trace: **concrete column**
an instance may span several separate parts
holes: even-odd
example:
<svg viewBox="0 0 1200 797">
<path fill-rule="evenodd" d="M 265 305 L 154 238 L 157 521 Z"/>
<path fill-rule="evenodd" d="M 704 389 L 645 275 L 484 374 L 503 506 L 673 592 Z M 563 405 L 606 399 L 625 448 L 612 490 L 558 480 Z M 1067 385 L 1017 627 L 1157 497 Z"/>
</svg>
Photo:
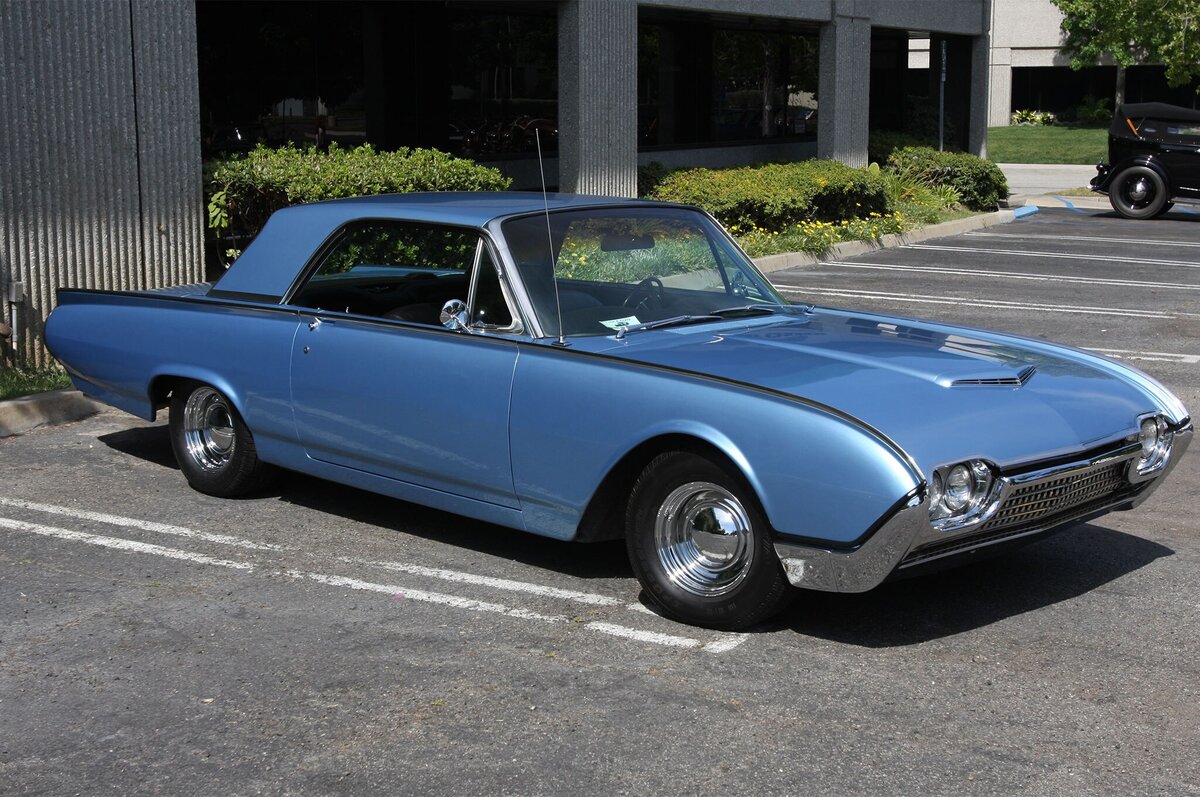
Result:
<svg viewBox="0 0 1200 797">
<path fill-rule="evenodd" d="M 986 24 L 991 18 L 990 9 L 991 3 L 985 0 L 982 11 L 985 23 L 983 35 L 972 37 L 970 51 L 971 67 L 968 134 L 967 139 L 967 151 L 980 157 L 987 157 L 987 128 L 991 110 L 990 91 L 995 90 L 990 85 L 990 72 L 991 42 L 990 25 Z"/>
<path fill-rule="evenodd" d="M 992 47 L 991 52 L 989 101 L 988 126 L 1006 126 L 1010 124 L 1012 95 L 1012 83 L 1011 48 Z"/>
<path fill-rule="evenodd" d="M 835 0 L 832 22 L 821 27 L 819 40 L 818 157 L 836 159 L 854 167 L 866 165 L 868 141 L 871 29 L 869 17 L 854 15 L 852 1 Z"/>
<path fill-rule="evenodd" d="M 559 69 L 559 186 L 562 191 L 621 197 L 637 196 L 637 0 L 566 0 L 560 5 L 558 21 Z"/>
</svg>

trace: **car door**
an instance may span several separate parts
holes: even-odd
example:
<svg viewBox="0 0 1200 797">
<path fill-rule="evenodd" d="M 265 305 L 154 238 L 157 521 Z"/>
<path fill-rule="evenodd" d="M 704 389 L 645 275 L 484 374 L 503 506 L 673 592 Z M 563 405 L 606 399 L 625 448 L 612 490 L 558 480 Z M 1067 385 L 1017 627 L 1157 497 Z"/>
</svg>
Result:
<svg viewBox="0 0 1200 797">
<path fill-rule="evenodd" d="M 1174 196 L 1182 198 L 1200 198 L 1200 122 L 1157 120 L 1154 122 L 1158 131 L 1160 152 L 1159 157 L 1167 171 Z"/>
<path fill-rule="evenodd" d="M 297 436 L 313 459 L 472 499 L 517 509 L 510 464 L 508 430 L 509 398 L 518 351 L 512 336 L 520 331 L 503 296 L 489 248 L 475 231 L 391 221 L 353 223 L 344 229 L 291 300 L 302 320 L 292 349 L 291 386 Z M 445 302 L 456 298 L 468 304 L 469 327 L 454 332 L 441 325 L 438 315 Z"/>
</svg>

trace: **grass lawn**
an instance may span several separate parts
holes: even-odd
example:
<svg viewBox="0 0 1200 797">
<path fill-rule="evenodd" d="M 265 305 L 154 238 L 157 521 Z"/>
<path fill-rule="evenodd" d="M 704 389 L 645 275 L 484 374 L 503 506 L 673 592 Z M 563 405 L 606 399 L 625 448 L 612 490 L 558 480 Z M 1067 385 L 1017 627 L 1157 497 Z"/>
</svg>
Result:
<svg viewBox="0 0 1200 797">
<path fill-rule="evenodd" d="M 65 372 L 58 368 L 24 369 L 0 367 L 0 400 L 4 400 L 45 391 L 71 388 L 71 383 Z"/>
<path fill-rule="evenodd" d="M 993 127 L 988 129 L 988 157 L 998 163 L 1084 164 L 1093 165 L 1107 157 L 1107 125 L 1096 127 L 1014 125 L 1006 127 Z"/>
</svg>

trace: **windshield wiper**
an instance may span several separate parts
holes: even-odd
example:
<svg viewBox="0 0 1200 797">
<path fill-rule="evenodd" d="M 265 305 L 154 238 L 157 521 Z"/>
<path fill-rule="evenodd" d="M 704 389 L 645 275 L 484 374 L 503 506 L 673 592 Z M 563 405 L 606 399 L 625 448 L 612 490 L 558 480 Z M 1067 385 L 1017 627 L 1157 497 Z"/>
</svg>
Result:
<svg viewBox="0 0 1200 797">
<path fill-rule="evenodd" d="M 769 315 L 778 313 L 795 314 L 810 313 L 813 308 L 809 305 L 784 305 L 762 304 L 752 304 L 712 310 L 711 314 L 723 317 Z"/>
<path fill-rule="evenodd" d="M 722 316 L 714 314 L 705 314 L 701 315 L 683 315 L 621 327 L 617 331 L 615 336 L 618 340 L 623 339 L 628 333 L 669 327 L 723 320 Z"/>
</svg>

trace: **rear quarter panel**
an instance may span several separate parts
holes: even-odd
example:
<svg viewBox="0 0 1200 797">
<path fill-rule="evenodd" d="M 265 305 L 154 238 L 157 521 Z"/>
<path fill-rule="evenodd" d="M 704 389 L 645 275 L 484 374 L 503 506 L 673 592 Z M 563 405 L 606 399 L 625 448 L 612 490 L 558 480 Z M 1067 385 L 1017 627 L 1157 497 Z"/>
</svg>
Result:
<svg viewBox="0 0 1200 797">
<path fill-rule="evenodd" d="M 152 421 L 157 409 L 151 398 L 152 385 L 158 377 L 186 377 L 211 384 L 227 395 L 254 432 L 259 454 L 267 461 L 281 462 L 281 448 L 295 444 L 288 375 L 291 346 L 298 324 L 297 314 L 282 309 L 145 295 L 63 291 L 45 329 L 47 347 L 64 364 L 77 388 L 90 396 Z"/>
</svg>

